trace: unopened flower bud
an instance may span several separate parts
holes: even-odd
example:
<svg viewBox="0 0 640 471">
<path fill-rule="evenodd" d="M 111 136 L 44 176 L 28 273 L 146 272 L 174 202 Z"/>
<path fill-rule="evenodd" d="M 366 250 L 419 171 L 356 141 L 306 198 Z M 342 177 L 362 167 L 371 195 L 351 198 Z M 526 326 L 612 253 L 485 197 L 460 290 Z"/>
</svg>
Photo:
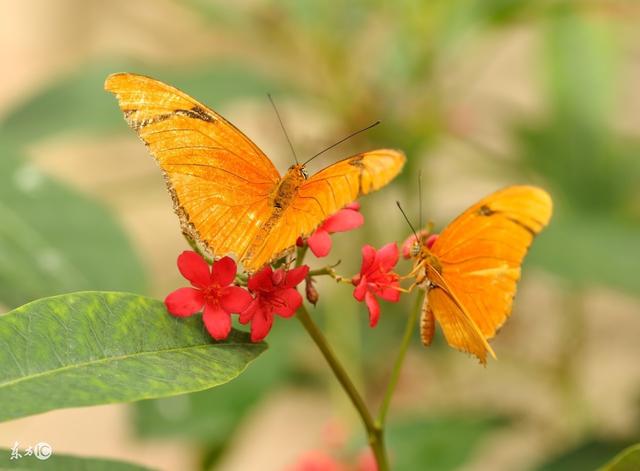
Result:
<svg viewBox="0 0 640 471">
<path fill-rule="evenodd" d="M 305 280 L 306 281 L 305 288 L 306 299 L 315 306 L 319 299 L 319 294 L 317 290 L 313 285 L 314 281 L 310 276 L 307 276 Z"/>
</svg>

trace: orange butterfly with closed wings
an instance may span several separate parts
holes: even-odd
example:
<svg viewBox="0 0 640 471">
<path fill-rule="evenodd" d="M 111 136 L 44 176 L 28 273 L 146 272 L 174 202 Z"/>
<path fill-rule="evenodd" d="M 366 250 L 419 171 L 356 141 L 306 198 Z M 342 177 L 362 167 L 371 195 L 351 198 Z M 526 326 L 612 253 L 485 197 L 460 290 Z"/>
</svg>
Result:
<svg viewBox="0 0 640 471">
<path fill-rule="evenodd" d="M 108 76 L 104 89 L 115 94 L 127 122 L 145 143 L 163 171 L 184 234 L 206 248 L 215 257 L 234 253 L 247 272 L 254 272 L 266 264 L 283 256 L 294 247 L 298 236 L 308 236 L 327 217 L 362 195 L 383 187 L 401 171 L 406 157 L 399 151 L 384 149 L 361 153 L 339 161 L 308 178 L 304 170 L 304 164 L 294 164 L 282 178 L 272 162 L 254 143 L 220 115 L 179 90 L 149 77 L 128 73 L 119 73 Z"/>
<path fill-rule="evenodd" d="M 421 231 L 411 248 L 411 255 L 416 258 L 413 273 L 417 275 L 416 285 L 425 285 L 427 290 L 421 314 L 421 335 L 424 345 L 430 345 L 437 320 L 449 345 L 461 351 L 473 354 L 484 364 L 488 352 L 495 358 L 495 354 L 488 342 L 510 315 L 523 259 L 533 239 L 549 222 L 552 212 L 552 201 L 548 193 L 539 188 L 531 186 L 512 186 L 485 197 L 460 215 L 442 231 L 430 247 L 427 241 L 428 230 Z"/>
</svg>

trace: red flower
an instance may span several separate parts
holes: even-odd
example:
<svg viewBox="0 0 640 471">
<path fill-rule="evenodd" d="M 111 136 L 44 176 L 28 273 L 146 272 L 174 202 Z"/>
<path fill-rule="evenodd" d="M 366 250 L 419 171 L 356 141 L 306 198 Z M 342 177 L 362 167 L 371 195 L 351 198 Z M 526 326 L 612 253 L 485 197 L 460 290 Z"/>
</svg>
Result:
<svg viewBox="0 0 640 471">
<path fill-rule="evenodd" d="M 391 271 L 396 264 L 399 256 L 396 243 L 390 243 L 385 245 L 377 251 L 373 246 L 365 245 L 362 249 L 362 264 L 360 273 L 352 278 L 352 283 L 356 286 L 353 295 L 360 303 L 364 300 L 369 311 L 370 326 L 374 327 L 379 320 L 380 308 L 376 296 L 391 302 L 397 302 L 400 297 L 399 275 Z"/>
<path fill-rule="evenodd" d="M 364 449 L 359 455 L 357 459 L 357 471 L 378 471 L 378 466 L 373 453 L 370 449 Z"/>
<path fill-rule="evenodd" d="M 202 310 L 204 305 L 203 320 L 210 335 L 217 340 L 226 339 L 231 329 L 231 313 L 237 313 L 243 311 L 249 304 L 253 298 L 247 291 L 239 287 L 231 285 L 236 275 L 236 264 L 230 257 L 225 257 L 213 263 L 211 270 L 205 260 L 194 251 L 184 251 L 178 258 L 177 264 L 181 273 L 194 287 L 185 287 L 174 291 L 165 298 L 165 305 L 171 314 L 178 317 L 184 317 L 192 315 Z"/>
<path fill-rule="evenodd" d="M 307 265 L 289 271 L 282 269 L 275 270 L 268 266 L 251 276 L 248 281 L 248 287 L 255 297 L 240 315 L 240 322 L 244 324 L 251 322 L 251 339 L 255 342 L 262 340 L 269 332 L 273 323 L 274 313 L 284 317 L 291 317 L 302 303 L 302 298 L 295 288 L 306 276 L 309 270 Z"/>
<path fill-rule="evenodd" d="M 412 234 L 406 239 L 402 245 L 402 254 L 404 259 L 409 259 L 415 257 L 411 253 L 416 242 L 416 235 Z M 425 244 L 428 249 L 430 249 L 438 238 L 438 234 L 430 234 L 427 229 L 422 229 L 417 234 L 421 242 Z"/>
<path fill-rule="evenodd" d="M 287 469 L 287 471 L 346 471 L 346 468 L 328 453 L 318 450 L 312 450 L 305 453 L 298 458 L 297 462 Z"/>
<path fill-rule="evenodd" d="M 364 222 L 364 217 L 359 211 L 360 207 L 359 203 L 353 202 L 348 205 L 327 218 L 306 241 L 309 247 L 315 256 L 319 258 L 327 256 L 331 250 L 332 242 L 330 234 L 337 232 L 345 232 L 360 227 Z M 300 239 L 297 244 L 302 247 L 302 242 Z"/>
</svg>

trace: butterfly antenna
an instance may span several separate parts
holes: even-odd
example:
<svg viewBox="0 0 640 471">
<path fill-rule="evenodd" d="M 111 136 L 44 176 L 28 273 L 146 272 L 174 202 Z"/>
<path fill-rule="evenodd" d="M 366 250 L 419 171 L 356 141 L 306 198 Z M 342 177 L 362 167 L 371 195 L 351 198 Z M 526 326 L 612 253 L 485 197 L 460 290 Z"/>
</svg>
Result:
<svg viewBox="0 0 640 471">
<path fill-rule="evenodd" d="M 408 217 L 402 207 L 399 201 L 396 201 L 396 204 L 400 210 L 406 221 L 414 234 L 415 238 L 416 236 L 416 241 L 419 241 L 419 239 L 416 231 L 414 227 L 411 223 Z"/>
<path fill-rule="evenodd" d="M 418 182 L 419 204 L 419 227 L 422 228 L 422 216 L 423 212 L 422 203 L 422 172 L 420 169 L 418 177 Z"/>
<path fill-rule="evenodd" d="M 275 112 L 281 127 L 289 145 L 295 160 L 296 164 L 299 164 L 299 162 L 295 151 L 284 125 L 278 110 L 273 99 L 272 98 L 271 94 L 267 94 L 268 97 Z"/>
<path fill-rule="evenodd" d="M 372 124 L 364 128 L 354 132 L 342 139 L 335 143 L 331 145 L 314 155 L 302 164 L 304 166 L 315 158 L 338 145 L 351 138 L 358 134 L 368 130 L 380 124 L 382 122 L 378 120 Z"/>
</svg>

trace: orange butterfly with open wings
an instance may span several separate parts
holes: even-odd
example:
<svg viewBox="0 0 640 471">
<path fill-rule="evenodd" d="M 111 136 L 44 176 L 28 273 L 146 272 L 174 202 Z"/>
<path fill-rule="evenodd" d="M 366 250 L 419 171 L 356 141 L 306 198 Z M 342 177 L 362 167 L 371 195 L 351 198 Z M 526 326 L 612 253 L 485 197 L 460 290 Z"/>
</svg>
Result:
<svg viewBox="0 0 640 471">
<path fill-rule="evenodd" d="M 488 196 L 469 208 L 446 227 L 429 248 L 426 242 L 427 230 L 418 235 L 419 239 L 412 248 L 412 254 L 416 259 L 413 273 L 417 274 L 417 285 L 426 284 L 427 293 L 421 313 L 421 336 L 424 344 L 429 346 L 433 337 L 436 319 L 442 329 L 448 344 L 457 349 L 475 355 L 484 365 L 488 352 L 495 358 L 495 354 L 488 341 L 506 320 L 510 314 L 523 259 L 533 239 L 549 222 L 552 212 L 552 201 L 548 193 L 539 188 L 531 186 L 511 186 Z"/>
<path fill-rule="evenodd" d="M 308 178 L 304 171 L 304 165 L 294 164 L 282 178 L 271 161 L 253 142 L 217 113 L 175 88 L 148 77 L 129 73 L 119 73 L 108 76 L 104 89 L 115 94 L 127 122 L 145 143 L 163 171 L 182 230 L 186 236 L 202 245 L 216 257 L 234 253 L 247 272 L 253 272 L 290 251 L 299 236 L 307 236 L 327 217 L 362 195 L 383 187 L 401 171 L 406 157 L 399 151 L 384 149 L 362 153 L 339 161 Z"/>
</svg>

